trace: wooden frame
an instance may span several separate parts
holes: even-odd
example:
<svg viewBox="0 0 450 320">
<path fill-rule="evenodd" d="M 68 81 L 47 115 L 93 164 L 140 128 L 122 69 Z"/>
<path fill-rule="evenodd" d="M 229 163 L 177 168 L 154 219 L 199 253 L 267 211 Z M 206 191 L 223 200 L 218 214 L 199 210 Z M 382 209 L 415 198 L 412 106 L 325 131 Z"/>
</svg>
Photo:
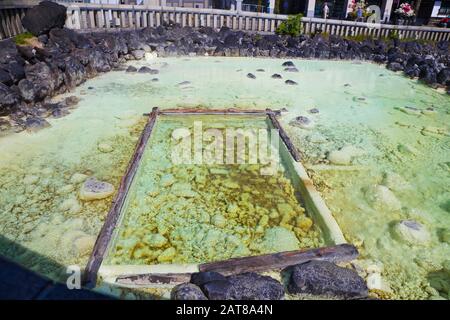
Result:
<svg viewBox="0 0 450 320">
<path fill-rule="evenodd" d="M 167 284 L 174 282 L 184 282 L 192 272 L 201 271 L 214 271 L 229 274 L 251 271 L 264 271 L 281 268 L 311 260 L 326 260 L 335 262 L 348 261 L 354 259 L 358 256 L 358 252 L 354 246 L 347 244 L 337 224 L 320 196 L 313 186 L 300 162 L 300 155 L 276 117 L 281 115 L 281 111 L 268 109 L 263 110 L 257 109 L 246 110 L 232 109 L 163 109 L 153 108 L 152 112 L 144 114 L 148 120 L 135 149 L 133 156 L 122 179 L 108 215 L 98 237 L 86 268 L 84 285 L 91 288 L 95 287 L 99 270 L 108 249 L 125 203 L 127 198 L 128 192 L 132 183 L 152 132 L 159 115 L 173 116 L 200 115 L 266 116 L 274 128 L 278 130 L 286 152 L 292 157 L 294 170 L 300 180 L 303 188 L 302 192 L 307 192 L 308 199 L 312 204 L 312 210 L 326 226 L 332 234 L 329 238 L 336 246 L 307 250 L 299 250 L 287 252 L 281 252 L 265 255 L 230 259 L 223 261 L 207 263 L 196 265 L 161 265 L 162 269 L 155 266 L 154 271 L 121 273 L 113 280 L 116 284 L 125 286 L 148 285 L 152 283 Z M 107 266 L 106 268 L 114 268 L 114 266 Z"/>
</svg>

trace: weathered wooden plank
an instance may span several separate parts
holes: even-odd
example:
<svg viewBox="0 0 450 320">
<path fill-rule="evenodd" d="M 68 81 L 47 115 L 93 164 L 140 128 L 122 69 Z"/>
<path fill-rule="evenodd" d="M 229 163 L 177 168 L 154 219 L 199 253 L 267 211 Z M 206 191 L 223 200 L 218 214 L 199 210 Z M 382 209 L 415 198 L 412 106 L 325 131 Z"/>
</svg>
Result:
<svg viewBox="0 0 450 320">
<path fill-rule="evenodd" d="M 246 110 L 229 108 L 230 109 L 203 109 L 191 108 L 189 109 L 168 109 L 160 110 L 158 114 L 219 114 L 217 115 L 224 114 L 247 115 L 265 115 L 269 114 L 280 115 L 282 111 L 276 110 L 272 110 L 250 109 Z M 147 113 L 143 115 L 148 115 Z"/>
<path fill-rule="evenodd" d="M 222 261 L 200 264 L 199 269 L 201 272 L 212 271 L 221 273 L 225 275 L 236 274 L 247 272 L 258 272 L 279 269 L 313 260 L 323 260 L 333 262 L 344 262 L 353 260 L 357 258 L 359 254 L 355 246 L 348 244 L 341 244 L 339 245 L 315 249 L 290 251 L 276 253 L 256 256 L 238 258 L 234 258 Z"/>
<path fill-rule="evenodd" d="M 154 284 L 168 284 L 189 282 L 191 277 L 191 273 L 164 273 L 159 274 L 156 273 L 152 274 L 143 274 L 127 276 L 121 276 L 116 279 L 116 283 L 121 284 L 127 285 L 144 286 Z"/>
<path fill-rule="evenodd" d="M 152 112 L 149 116 L 147 123 L 136 146 L 132 159 L 130 161 L 124 176 L 122 178 L 119 185 L 118 190 L 112 203 L 112 206 L 107 215 L 106 220 L 99 234 L 85 270 L 84 277 L 84 282 L 87 287 L 95 287 L 97 278 L 97 273 L 102 262 L 115 228 L 127 196 L 128 191 L 131 185 L 143 154 L 148 141 L 150 137 L 158 115 L 158 108 L 153 108 Z"/>
<path fill-rule="evenodd" d="M 277 119 L 276 120 L 276 115 L 272 113 L 268 113 L 268 116 L 271 121 L 273 126 L 277 129 L 279 130 L 279 134 L 288 149 L 295 161 L 299 162 L 301 159 L 301 157 L 298 151 L 295 147 Z"/>
</svg>

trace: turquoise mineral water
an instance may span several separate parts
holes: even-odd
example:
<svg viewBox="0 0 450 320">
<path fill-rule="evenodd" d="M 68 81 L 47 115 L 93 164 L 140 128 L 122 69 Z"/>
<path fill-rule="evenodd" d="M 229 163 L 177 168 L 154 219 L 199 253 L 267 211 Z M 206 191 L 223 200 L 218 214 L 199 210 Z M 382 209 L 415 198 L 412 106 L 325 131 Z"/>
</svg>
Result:
<svg viewBox="0 0 450 320">
<path fill-rule="evenodd" d="M 159 75 L 131 74 L 120 71 L 109 73 L 90 80 L 70 94 L 81 98 L 78 108 L 67 117 L 50 120 L 52 127 L 33 134 L 25 132 L 0 138 L 0 253 L 42 273 L 60 279 L 64 274 L 64 266 L 85 263 L 111 203 L 111 198 L 95 201 L 80 201 L 77 193 L 86 176 L 94 176 L 117 187 L 144 123 L 140 115 L 155 106 L 162 108 L 192 107 L 213 108 L 286 108 L 289 112 L 279 119 L 304 157 L 303 162 L 348 240 L 358 246 L 361 254 L 361 264 L 374 265 L 390 289 L 389 297 L 409 299 L 448 295 L 449 278 L 433 279 L 450 255 L 449 233 L 450 223 L 450 100 L 449 96 L 373 64 L 330 61 L 295 60 L 299 73 L 285 72 L 281 60 L 207 57 L 201 58 L 162 58 L 135 63 L 136 67 L 146 65 L 160 70 Z M 418 221 L 428 233 L 425 241 L 412 241 L 401 237 L 395 230 L 400 220 Z M 297 116 L 306 116 L 310 121 L 307 126 L 289 124 Z M 280 73 L 284 79 L 271 79 L 273 73 Z M 287 79 L 296 81 L 299 85 L 285 85 Z M 246 77 L 251 71 L 257 79 Z"/>
</svg>

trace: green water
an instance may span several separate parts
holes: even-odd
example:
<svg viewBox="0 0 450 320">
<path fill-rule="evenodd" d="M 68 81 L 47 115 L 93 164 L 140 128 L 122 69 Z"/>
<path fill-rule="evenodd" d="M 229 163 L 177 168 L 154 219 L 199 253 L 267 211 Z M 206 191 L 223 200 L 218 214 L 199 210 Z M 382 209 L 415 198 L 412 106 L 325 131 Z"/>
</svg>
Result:
<svg viewBox="0 0 450 320">
<path fill-rule="evenodd" d="M 304 156 L 304 163 L 348 240 L 357 244 L 364 259 L 383 263 L 382 277 L 389 283 L 395 298 L 426 298 L 437 293 L 429 286 L 429 275 L 441 269 L 443 261 L 450 257 L 450 245 L 442 240 L 442 232 L 450 227 L 450 140 L 449 135 L 450 97 L 375 65 L 328 61 L 295 61 L 300 73 L 284 73 L 281 59 L 207 58 L 172 58 L 136 63 L 137 67 L 146 64 L 160 69 L 159 82 L 151 82 L 152 75 L 113 72 L 90 80 L 72 93 L 82 98 L 77 110 L 65 118 L 51 120 L 52 127 L 35 134 L 23 133 L 0 138 L 0 216 L 1 252 L 29 267 L 54 277 L 59 276 L 58 265 L 83 264 L 87 259 L 86 251 L 72 245 L 75 240 L 96 236 L 112 199 L 83 203 L 77 199 L 79 183 L 71 183 L 71 177 L 76 173 L 93 175 L 116 186 L 130 156 L 140 128 L 140 114 L 156 106 L 163 108 L 200 106 L 218 108 L 287 108 L 290 112 L 281 118 L 282 123 Z M 425 245 L 408 245 L 394 239 L 391 230 L 396 221 L 407 218 L 413 219 L 423 224 L 431 234 L 431 241 Z M 402 208 L 385 208 L 372 200 L 373 186 L 388 184 Z M 329 165 L 327 153 L 351 144 L 351 165 Z M 311 118 L 316 126 L 309 130 L 291 126 L 289 122 L 299 114 Z M 434 114 L 409 114 L 397 109 L 407 106 L 423 109 L 433 106 Z M 78 201 L 79 209 L 74 205 L 68 210 L 61 210 L 61 204 L 69 199 Z M 98 150 L 98 143 L 107 143 L 115 149 L 109 154 Z M 270 79 L 270 75 L 275 72 L 284 75 L 283 80 Z M 284 85 L 285 78 L 295 80 L 299 86 Z M 10 242 L 22 245 L 25 249 L 17 251 Z M 318 114 L 307 113 L 313 107 L 320 109 Z M 255 73 L 256 79 L 246 78 L 248 72 Z M 178 86 L 184 80 L 192 84 Z M 267 72 L 255 72 L 262 67 Z"/>
<path fill-rule="evenodd" d="M 184 128 L 188 130 L 190 147 L 195 137 L 194 123 L 202 124 L 202 133 L 206 134 L 208 129 L 220 130 L 220 145 L 224 146 L 227 130 L 232 129 L 261 130 L 267 134 L 268 126 L 265 117 L 220 116 L 163 116 L 159 118 L 142 160 L 133 185 L 129 193 L 128 206 L 123 212 L 123 221 L 118 230 L 107 264 L 120 264 L 195 263 L 222 260 L 236 257 L 318 247 L 325 245 L 320 233 L 299 203 L 300 198 L 284 171 L 281 158 L 274 155 L 274 171 L 262 176 L 261 171 L 268 164 L 250 163 L 248 139 L 241 157 L 243 164 L 238 164 L 236 156 L 233 163 L 225 164 L 226 154 L 219 158 L 221 163 L 207 164 L 193 164 L 188 158 L 180 163 L 174 163 L 171 154 L 182 143 L 171 136 L 175 129 Z M 237 155 L 238 144 L 237 139 L 233 142 L 233 156 Z M 206 140 L 200 149 L 204 155 L 208 145 Z M 225 153 L 222 147 L 218 153 Z"/>
</svg>

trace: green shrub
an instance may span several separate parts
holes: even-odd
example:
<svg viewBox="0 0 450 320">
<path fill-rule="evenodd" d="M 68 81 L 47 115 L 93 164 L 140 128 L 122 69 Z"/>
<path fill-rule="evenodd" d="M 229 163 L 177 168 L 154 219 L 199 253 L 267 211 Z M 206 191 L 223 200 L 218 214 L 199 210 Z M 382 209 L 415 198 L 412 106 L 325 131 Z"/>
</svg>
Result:
<svg viewBox="0 0 450 320">
<path fill-rule="evenodd" d="M 26 45 L 27 43 L 26 39 L 30 39 L 34 37 L 34 35 L 29 32 L 24 32 L 14 37 L 14 42 L 18 45 Z"/>
<path fill-rule="evenodd" d="M 277 34 L 282 35 L 299 36 L 300 35 L 302 31 L 302 27 L 301 20 L 304 16 L 301 14 L 296 14 L 298 15 L 289 16 L 287 20 L 283 21 L 278 27 L 276 31 Z"/>
<path fill-rule="evenodd" d="M 391 30 L 388 35 L 388 38 L 391 40 L 399 39 L 399 36 L 398 31 L 394 30 Z"/>
</svg>

